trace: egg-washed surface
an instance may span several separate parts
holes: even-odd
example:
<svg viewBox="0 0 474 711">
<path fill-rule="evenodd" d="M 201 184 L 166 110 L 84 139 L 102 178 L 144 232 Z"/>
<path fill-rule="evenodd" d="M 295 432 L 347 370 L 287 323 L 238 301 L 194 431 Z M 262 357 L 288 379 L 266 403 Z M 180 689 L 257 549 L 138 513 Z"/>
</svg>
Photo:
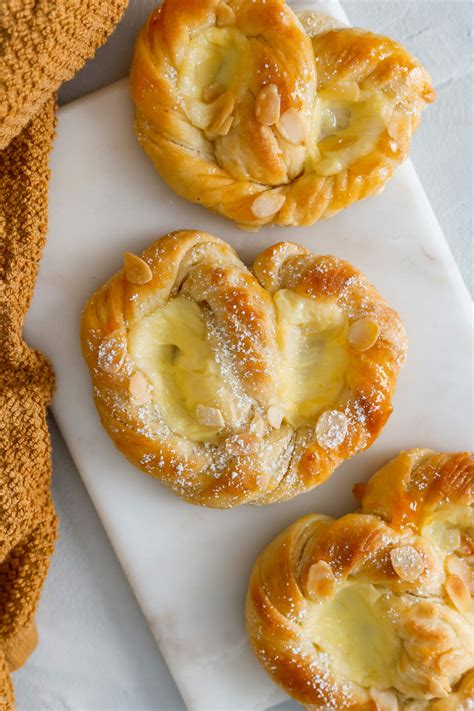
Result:
<svg viewBox="0 0 474 711">
<path fill-rule="evenodd" d="M 397 314 L 387 306 L 359 271 L 335 257 L 317 256 L 292 243 L 275 244 L 256 258 L 252 274 L 228 245 L 206 233 L 183 231 L 168 235 L 151 245 L 141 256 L 125 254 L 124 268 L 91 298 L 83 313 L 81 335 L 83 351 L 92 375 L 95 401 L 103 424 L 120 450 L 142 470 L 157 477 L 190 502 L 225 508 L 245 502 L 264 503 L 290 498 L 324 481 L 340 462 L 371 445 L 391 413 L 391 398 L 406 349 L 405 335 Z"/>
<path fill-rule="evenodd" d="M 472 709 L 474 696 L 474 453 L 437 454 L 428 450 L 412 450 L 402 453 L 374 475 L 368 484 L 356 487 L 362 504 L 359 511 L 336 520 L 325 516 L 309 515 L 293 524 L 268 546 L 257 561 L 252 574 L 247 601 L 247 619 L 249 635 L 256 654 L 274 680 L 309 709 L 351 709 L 355 711 L 445 711 Z"/>
<path fill-rule="evenodd" d="M 131 89 L 137 109 L 136 128 L 138 139 L 162 176 L 177 193 L 232 219 L 249 230 L 271 222 L 286 225 L 309 224 L 383 188 L 398 164 L 407 158 L 411 136 L 418 124 L 423 106 L 435 98 L 430 79 L 423 66 L 396 42 L 366 31 L 340 27 L 331 19 L 313 12 L 303 12 L 297 17 L 282 0 L 228 0 L 204 0 L 197 9 L 190 0 L 167 0 L 150 17 L 138 38 L 131 73 Z"/>
</svg>

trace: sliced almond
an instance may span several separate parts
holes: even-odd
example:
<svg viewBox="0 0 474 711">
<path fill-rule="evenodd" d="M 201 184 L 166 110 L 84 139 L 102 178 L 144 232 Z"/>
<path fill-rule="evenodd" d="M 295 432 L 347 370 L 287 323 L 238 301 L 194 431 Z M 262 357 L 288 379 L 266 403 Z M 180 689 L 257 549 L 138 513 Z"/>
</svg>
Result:
<svg viewBox="0 0 474 711">
<path fill-rule="evenodd" d="M 260 91 L 255 102 L 255 114 L 258 121 L 264 125 L 271 125 L 276 124 L 280 117 L 280 107 L 281 101 L 278 87 L 274 84 L 270 84 L 263 87 Z"/>
<path fill-rule="evenodd" d="M 233 112 L 235 104 L 235 99 L 232 92 L 225 92 L 219 96 L 213 104 L 214 112 L 214 116 L 209 126 L 209 130 L 212 132 L 217 133 L 221 130 L 226 122 Z"/>
<path fill-rule="evenodd" d="M 334 595 L 336 579 L 329 564 L 325 561 L 321 560 L 311 566 L 308 572 L 306 587 L 309 594 L 313 599 L 322 598 L 328 598 Z"/>
<path fill-rule="evenodd" d="M 258 414 L 256 414 L 250 423 L 249 429 L 250 433 L 251 433 L 260 438 L 264 435 L 265 429 L 265 424 L 262 417 Z"/>
<path fill-rule="evenodd" d="M 437 661 L 437 666 L 440 673 L 443 677 L 452 677 L 453 673 L 459 666 L 459 662 L 462 665 L 465 655 L 465 650 L 461 648 L 456 649 L 454 648 L 440 655 Z"/>
<path fill-rule="evenodd" d="M 353 322 L 350 326 L 348 330 L 347 340 L 350 346 L 354 349 L 361 352 L 368 350 L 377 342 L 380 334 L 380 327 L 372 318 L 363 318 Z"/>
<path fill-rule="evenodd" d="M 220 409 L 206 406 L 199 403 L 196 407 L 196 417 L 199 423 L 202 425 L 215 428 L 222 428 L 225 424 L 224 418 Z"/>
<path fill-rule="evenodd" d="M 153 276 L 150 266 L 140 257 L 127 251 L 124 255 L 124 274 L 127 281 L 133 284 L 142 285 L 150 282 Z"/>
<path fill-rule="evenodd" d="M 461 542 L 461 534 L 459 529 L 452 528 L 445 530 L 442 536 L 442 547 L 447 553 L 451 553 L 460 548 Z"/>
<path fill-rule="evenodd" d="M 411 118 L 407 113 L 402 110 L 395 110 L 387 125 L 387 131 L 390 137 L 399 143 L 401 143 L 410 135 L 411 129 Z"/>
<path fill-rule="evenodd" d="M 150 401 L 151 397 L 151 391 L 150 386 L 144 375 L 140 371 L 136 371 L 130 379 L 129 386 L 129 392 L 135 405 L 142 405 Z"/>
<path fill-rule="evenodd" d="M 453 604 L 458 610 L 459 612 L 466 613 L 471 610 L 471 596 L 468 588 L 464 580 L 457 575 L 452 574 L 448 574 L 445 583 L 445 589 L 448 596 Z"/>
<path fill-rule="evenodd" d="M 306 33 L 311 37 L 317 36 L 319 34 L 325 33 L 333 29 L 340 28 L 344 26 L 339 20 L 316 11 L 307 10 L 297 13 L 298 19 L 302 25 Z"/>
<path fill-rule="evenodd" d="M 229 116 L 221 127 L 221 128 L 215 131 L 216 135 L 224 136 L 228 134 L 233 123 L 234 118 L 233 116 Z"/>
<path fill-rule="evenodd" d="M 392 566 L 397 575 L 402 579 L 408 582 L 414 582 L 423 572 L 425 568 L 425 564 L 419 552 L 412 545 L 404 545 L 396 547 L 391 550 L 390 555 Z"/>
<path fill-rule="evenodd" d="M 381 690 L 372 686 L 369 690 L 369 694 L 372 699 L 376 705 L 377 711 L 398 711 L 399 706 L 397 697 L 395 693 L 389 690 Z"/>
<path fill-rule="evenodd" d="M 346 415 L 342 412 L 335 410 L 327 410 L 320 415 L 316 426 L 315 433 L 318 444 L 325 449 L 333 449 L 341 445 L 345 439 L 348 431 L 348 421 Z"/>
<path fill-rule="evenodd" d="M 207 86 L 203 89 L 202 96 L 204 101 L 208 103 L 212 102 L 216 99 L 222 94 L 224 90 L 221 84 L 217 82 L 213 82 L 213 83 Z"/>
<path fill-rule="evenodd" d="M 467 586 L 470 579 L 471 572 L 469 567 L 467 563 L 456 555 L 450 555 L 446 558 L 445 565 L 447 572 L 456 575 L 462 579 L 463 579 Z"/>
<path fill-rule="evenodd" d="M 267 418 L 270 425 L 275 429 L 280 429 L 283 420 L 284 414 L 283 410 L 277 405 L 273 405 L 268 408 L 267 413 Z"/>
<path fill-rule="evenodd" d="M 432 676 L 429 680 L 429 689 L 431 694 L 436 698 L 442 698 L 448 696 L 451 690 L 449 679 L 445 676 L 436 678 Z"/>
<path fill-rule="evenodd" d="M 281 115 L 276 125 L 277 130 L 285 140 L 294 145 L 300 145 L 304 143 L 306 135 L 305 126 L 302 118 L 300 114 L 297 110 L 290 108 Z"/>
<path fill-rule="evenodd" d="M 269 217 L 277 213 L 281 208 L 285 202 L 285 198 L 284 194 L 271 191 L 266 191 L 259 194 L 253 202 L 251 206 L 251 209 L 254 216 L 260 219 Z"/>
<path fill-rule="evenodd" d="M 99 346 L 97 358 L 100 369 L 106 373 L 111 374 L 117 374 L 121 369 L 124 363 L 126 355 L 126 343 L 119 337 L 112 334 L 105 339 Z"/>
<path fill-rule="evenodd" d="M 218 6 L 216 12 L 216 23 L 218 27 L 228 26 L 235 23 L 236 19 L 235 13 L 231 7 L 224 2 L 221 2 Z"/>
<path fill-rule="evenodd" d="M 345 82 L 340 82 L 335 85 L 331 90 L 331 94 L 345 100 L 354 102 L 359 100 L 360 96 L 360 89 L 358 83 L 354 81 L 349 81 Z"/>
</svg>

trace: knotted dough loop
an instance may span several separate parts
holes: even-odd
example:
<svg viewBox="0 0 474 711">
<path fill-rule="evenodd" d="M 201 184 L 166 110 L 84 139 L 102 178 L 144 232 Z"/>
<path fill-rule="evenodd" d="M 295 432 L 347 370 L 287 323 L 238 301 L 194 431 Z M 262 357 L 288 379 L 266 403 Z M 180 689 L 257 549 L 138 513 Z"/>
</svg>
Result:
<svg viewBox="0 0 474 711">
<path fill-rule="evenodd" d="M 249 635 L 256 654 L 274 680 L 309 709 L 368 711 L 451 711 L 469 708 L 467 702 L 474 699 L 474 623 L 472 602 L 474 567 L 474 454 L 439 454 L 426 450 L 412 450 L 402 453 L 373 476 L 366 486 L 357 487 L 362 498 L 360 511 L 335 520 L 322 515 L 309 515 L 294 523 L 267 547 L 254 566 L 249 587 L 246 610 Z"/>
<path fill-rule="evenodd" d="M 262 504 L 288 499 L 324 481 L 342 461 L 371 445 L 391 413 L 391 398 L 406 349 L 405 335 L 398 316 L 356 269 L 335 257 L 317 256 L 294 244 L 280 242 L 259 255 L 251 273 L 227 244 L 209 234 L 183 230 L 161 238 L 140 255 L 125 254 L 123 269 L 90 299 L 82 316 L 81 341 L 94 386 L 94 397 L 102 422 L 119 449 L 139 468 L 158 478 L 189 502 L 216 507 L 230 507 L 246 502 Z"/>
<path fill-rule="evenodd" d="M 164 179 L 178 194 L 232 219 L 247 229 L 257 229 L 264 224 L 303 225 L 331 215 L 342 208 L 381 189 L 399 163 L 407 158 L 411 136 L 419 121 L 422 108 L 435 97 L 428 74 L 421 64 L 396 42 L 362 30 L 335 27 L 325 17 L 311 12 L 301 13 L 301 22 L 283 0 L 200 0 L 167 0 L 153 12 L 138 37 L 131 73 L 131 89 L 136 108 L 136 130 L 139 141 Z"/>
</svg>

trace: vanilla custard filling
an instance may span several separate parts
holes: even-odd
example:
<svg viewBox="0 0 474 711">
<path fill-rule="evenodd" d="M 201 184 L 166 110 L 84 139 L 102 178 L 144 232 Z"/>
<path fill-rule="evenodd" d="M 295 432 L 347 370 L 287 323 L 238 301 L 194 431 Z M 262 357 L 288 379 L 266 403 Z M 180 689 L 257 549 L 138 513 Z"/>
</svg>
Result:
<svg viewBox="0 0 474 711">
<path fill-rule="evenodd" d="M 320 90 L 314 104 L 312 123 L 307 136 L 304 169 L 307 173 L 312 171 L 321 176 L 331 176 L 337 174 L 373 151 L 393 112 L 393 104 L 382 91 L 359 92 L 357 85 L 353 82 L 357 95 L 351 100 L 343 96 L 348 87 L 335 87 L 332 91 Z M 235 27 L 226 27 L 210 27 L 199 33 L 190 41 L 178 66 L 178 87 L 183 98 L 186 114 L 193 125 L 203 130 L 208 129 L 216 113 L 216 101 L 205 101 L 205 89 L 217 85 L 220 93 L 231 92 L 236 102 L 240 101 L 248 89 L 248 77 L 254 71 L 251 45 L 248 38 Z"/>
<path fill-rule="evenodd" d="M 318 302 L 314 299 L 299 295 L 290 290 L 283 289 L 275 292 L 274 299 L 277 321 L 277 336 L 282 358 L 279 380 L 280 388 L 278 395 L 279 404 L 284 411 L 284 419 L 294 427 L 302 426 L 310 423 L 321 410 L 336 400 L 344 385 L 349 358 L 346 342 L 346 330 L 347 318 L 342 310 L 334 304 Z"/>
<path fill-rule="evenodd" d="M 196 417 L 196 408 L 198 404 L 220 409 L 226 422 L 236 422 L 236 412 L 243 404 L 230 383 L 226 382 L 219 367 L 207 336 L 207 328 L 201 309 L 195 302 L 183 297 L 177 297 L 139 322 L 129 331 L 128 338 L 129 353 L 139 369 L 145 373 L 153 387 L 153 399 L 156 403 L 166 424 L 171 431 L 197 442 L 214 440 L 218 429 L 199 423 Z"/>
<path fill-rule="evenodd" d="M 390 617 L 390 607 L 385 597 L 381 595 L 372 584 L 349 583 L 338 590 L 333 598 L 326 602 L 312 605 L 305 623 L 305 631 L 313 643 L 331 659 L 331 666 L 335 673 L 364 687 L 374 686 L 383 689 L 393 686 L 397 676 L 397 664 L 401 651 L 401 643 Z"/>
<path fill-rule="evenodd" d="M 380 91 L 365 98 L 361 97 L 356 101 L 344 100 L 321 92 L 315 102 L 311 140 L 305 170 L 312 170 L 322 176 L 336 175 L 365 156 L 373 152 L 381 135 L 385 129 L 393 109 L 388 99 Z"/>
<path fill-rule="evenodd" d="M 226 425 L 232 427 L 243 425 L 248 418 L 250 407 L 249 400 L 236 385 L 236 380 L 229 367 L 223 367 L 223 354 L 216 355 L 209 338 L 210 329 L 197 302 L 179 296 L 136 323 L 128 332 L 128 351 L 137 368 L 143 372 L 153 387 L 153 398 L 169 430 L 197 442 L 214 441 L 220 428 L 199 424 L 195 409 L 200 405 L 220 410 Z M 315 300 L 284 289 L 274 295 L 277 336 L 281 357 L 277 381 L 279 385 L 275 403 L 284 411 L 284 421 L 295 427 L 313 423 L 316 415 L 335 400 L 343 387 L 349 358 L 346 343 L 346 316 L 336 305 L 319 303 Z"/>
<path fill-rule="evenodd" d="M 231 91 L 238 100 L 247 83 L 246 78 L 249 72 L 251 60 L 249 42 L 246 36 L 233 27 L 211 27 L 196 35 L 188 45 L 182 61 L 178 67 L 179 74 L 178 87 L 184 99 L 186 114 L 195 127 L 206 129 L 212 119 L 214 108 L 212 104 L 204 101 L 203 90 L 214 84 L 218 84 L 222 92 Z"/>
</svg>

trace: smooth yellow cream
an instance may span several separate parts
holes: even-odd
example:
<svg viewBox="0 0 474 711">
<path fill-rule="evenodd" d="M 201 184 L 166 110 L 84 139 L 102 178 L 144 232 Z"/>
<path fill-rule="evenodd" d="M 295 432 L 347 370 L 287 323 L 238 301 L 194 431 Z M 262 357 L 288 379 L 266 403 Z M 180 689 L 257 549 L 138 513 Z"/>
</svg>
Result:
<svg viewBox="0 0 474 711">
<path fill-rule="evenodd" d="M 327 602 L 313 605 L 305 624 L 305 629 L 312 642 L 330 657 L 334 671 L 344 677 L 365 687 L 389 688 L 395 682 L 397 661 L 401 652 L 401 644 L 389 615 L 389 608 L 385 599 L 373 585 L 353 583 L 341 588 L 332 599 Z"/>
<path fill-rule="evenodd" d="M 283 289 L 276 292 L 274 298 L 277 320 L 277 335 L 282 357 L 281 372 L 279 376 L 280 389 L 278 401 L 285 411 L 285 420 L 296 427 L 306 424 L 320 411 L 334 401 L 342 389 L 349 358 L 346 343 L 346 325 L 347 319 L 343 311 L 334 304 L 321 303 L 314 299 L 298 295 L 292 291 Z"/>
<path fill-rule="evenodd" d="M 158 405 L 166 423 L 172 431 L 195 441 L 212 441 L 218 429 L 200 424 L 196 418 L 196 404 L 220 409 L 226 422 L 235 422 L 239 410 L 243 404 L 237 394 L 225 380 L 217 363 L 207 336 L 207 328 L 199 306 L 195 302 L 183 297 L 178 297 L 142 320 L 133 327 L 128 334 L 129 352 L 135 363 L 149 378 L 153 386 L 153 398 Z"/>
<path fill-rule="evenodd" d="M 211 27 L 195 36 L 188 45 L 184 58 L 179 67 L 179 76 L 178 85 L 182 94 L 185 98 L 186 111 L 192 123 L 199 128 L 206 128 L 213 115 L 214 109 L 212 105 L 203 100 L 203 90 L 210 85 L 217 84 L 225 91 L 231 91 L 237 100 L 247 84 L 246 78 L 249 74 L 251 58 L 250 46 L 247 38 L 234 27 Z"/>
<path fill-rule="evenodd" d="M 248 417 L 250 402 L 237 385 L 231 368 L 222 368 L 222 353 L 217 361 L 208 337 L 208 327 L 198 304 L 184 297 L 177 297 L 136 324 L 128 333 L 129 353 L 138 368 L 146 374 L 153 386 L 153 397 L 171 431 L 195 441 L 213 441 L 219 429 L 199 424 L 195 410 L 198 404 L 219 409 L 227 425 L 231 427 L 244 423 Z M 289 290 L 279 290 L 274 297 L 278 344 L 281 352 L 278 376 L 279 389 L 274 400 L 284 411 L 284 420 L 296 427 L 313 422 L 318 412 L 332 403 L 343 387 L 348 358 L 346 343 L 346 316 L 336 305 L 318 303 L 316 300 L 297 295 Z"/>
<path fill-rule="evenodd" d="M 376 92 L 366 98 L 361 98 L 357 101 L 349 101 L 321 93 L 316 101 L 313 118 L 313 125 L 309 155 L 306 165 L 307 170 L 313 170 L 321 176 L 335 175 L 373 151 L 380 136 L 385 129 L 392 110 L 390 103 L 381 92 Z"/>
</svg>

